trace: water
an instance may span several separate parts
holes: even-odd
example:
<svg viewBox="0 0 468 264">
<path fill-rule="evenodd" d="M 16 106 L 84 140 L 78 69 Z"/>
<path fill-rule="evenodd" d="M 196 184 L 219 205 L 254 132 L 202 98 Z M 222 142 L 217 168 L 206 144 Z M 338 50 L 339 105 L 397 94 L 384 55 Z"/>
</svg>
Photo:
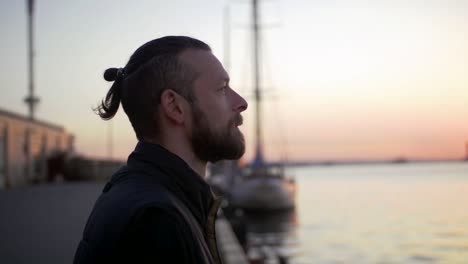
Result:
<svg viewBox="0 0 468 264">
<path fill-rule="evenodd" d="M 287 174 L 295 176 L 297 183 L 297 210 L 289 215 L 277 216 L 264 216 L 251 219 L 247 239 L 249 255 L 254 259 L 260 255 L 267 256 L 266 260 L 254 263 L 373 263 L 387 264 L 394 263 L 416 264 L 437 263 L 463 264 L 468 263 L 468 163 L 419 163 L 379 165 L 362 165 L 288 168 Z M 281 259 L 268 256 L 283 255 Z"/>
</svg>

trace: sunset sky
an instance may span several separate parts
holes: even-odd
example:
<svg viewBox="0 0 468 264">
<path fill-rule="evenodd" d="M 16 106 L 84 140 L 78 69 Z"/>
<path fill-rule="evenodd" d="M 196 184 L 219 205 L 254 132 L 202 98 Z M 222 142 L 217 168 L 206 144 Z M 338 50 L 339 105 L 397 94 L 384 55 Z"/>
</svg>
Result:
<svg viewBox="0 0 468 264">
<path fill-rule="evenodd" d="M 262 23 L 266 26 L 262 33 L 262 71 L 266 102 L 264 106 L 265 156 L 272 160 L 283 158 L 290 160 L 389 159 L 400 157 L 423 159 L 462 158 L 465 154 L 464 144 L 468 139 L 468 1 L 456 0 L 319 0 L 276 0 L 260 4 Z M 225 61 L 223 37 L 223 11 L 229 5 L 231 20 L 231 85 L 249 100 L 250 107 L 244 115 L 245 121 L 243 128 L 247 141 L 246 161 L 253 156 L 253 114 L 251 66 L 250 8 L 249 1 L 195 0 L 158 1 L 154 0 L 87 0 L 77 1 L 37 0 L 35 9 L 36 33 L 36 91 L 41 100 L 37 114 L 38 119 L 62 125 L 76 136 L 76 151 L 90 157 L 106 157 L 109 122 L 101 121 L 91 110 L 105 95 L 110 85 L 102 79 L 103 70 L 110 67 L 123 67 L 134 50 L 147 41 L 164 35 L 189 35 L 207 42 L 221 61 Z M 0 67 L 0 109 L 27 114 L 26 106 L 22 101 L 27 93 L 27 22 L 26 1 L 8 1 L 0 2 L 0 56 L 2 60 Z M 113 122 L 114 158 L 125 158 L 137 141 L 125 115 L 121 109 Z"/>
</svg>

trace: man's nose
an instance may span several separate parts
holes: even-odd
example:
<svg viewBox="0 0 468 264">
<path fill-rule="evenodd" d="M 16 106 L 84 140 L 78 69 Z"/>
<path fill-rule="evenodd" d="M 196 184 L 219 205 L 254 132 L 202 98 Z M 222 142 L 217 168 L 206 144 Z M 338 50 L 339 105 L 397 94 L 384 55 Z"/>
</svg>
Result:
<svg viewBox="0 0 468 264">
<path fill-rule="evenodd" d="M 233 90 L 232 89 L 233 95 L 233 111 L 238 112 L 240 112 L 239 113 L 244 111 L 248 108 L 248 104 L 246 100 L 241 96 Z"/>
</svg>

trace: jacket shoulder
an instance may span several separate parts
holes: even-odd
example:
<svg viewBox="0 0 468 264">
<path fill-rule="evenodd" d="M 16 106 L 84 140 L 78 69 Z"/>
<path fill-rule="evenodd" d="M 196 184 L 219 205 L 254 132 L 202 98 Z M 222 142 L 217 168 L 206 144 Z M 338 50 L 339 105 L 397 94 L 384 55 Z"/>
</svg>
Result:
<svg viewBox="0 0 468 264">
<path fill-rule="evenodd" d="M 124 167 L 113 175 L 111 179 L 106 185 L 102 193 L 98 198 L 89 217 L 83 233 L 83 237 L 75 257 L 75 263 L 93 263 L 98 260 L 105 261 L 108 257 L 112 255 L 112 251 L 135 216 L 141 212 L 146 208 L 156 208 L 160 211 L 172 212 L 174 210 L 171 204 L 167 188 L 155 179 L 156 174 L 149 175 L 136 171 L 131 171 Z M 80 259 L 84 261 L 76 261 Z"/>
<path fill-rule="evenodd" d="M 98 219 L 108 220 L 113 222 L 117 219 L 126 222 L 130 220 L 134 214 L 144 208 L 149 206 L 156 207 L 163 209 L 170 207 L 169 191 L 156 179 L 157 175 L 148 175 L 137 171 L 133 171 L 123 168 L 114 174 L 109 182 L 105 186 L 103 191 L 97 200 L 91 213 L 89 221 L 92 222 Z"/>
</svg>

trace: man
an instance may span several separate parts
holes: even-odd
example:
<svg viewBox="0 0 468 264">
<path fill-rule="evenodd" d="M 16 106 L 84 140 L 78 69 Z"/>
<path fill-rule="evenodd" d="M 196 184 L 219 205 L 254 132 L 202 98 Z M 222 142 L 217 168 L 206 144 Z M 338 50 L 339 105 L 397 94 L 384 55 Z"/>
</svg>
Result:
<svg viewBox="0 0 468 264">
<path fill-rule="evenodd" d="M 104 78 L 114 82 L 102 103 L 96 110 L 103 120 L 111 119 L 116 113 L 121 103 L 133 127 L 139 142 L 129 157 L 126 165 L 114 174 L 98 199 L 89 218 L 75 256 L 74 263 L 221 263 L 216 246 L 214 223 L 220 201 L 213 197 L 210 187 L 204 180 L 207 162 L 213 162 L 223 159 L 239 159 L 245 151 L 244 137 L 237 127 L 243 123 L 240 113 L 247 109 L 247 102 L 230 88 L 228 75 L 207 44 L 193 38 L 178 36 L 169 36 L 150 41 L 136 50 L 125 67 L 121 69 L 112 68 L 105 71 Z"/>
</svg>

